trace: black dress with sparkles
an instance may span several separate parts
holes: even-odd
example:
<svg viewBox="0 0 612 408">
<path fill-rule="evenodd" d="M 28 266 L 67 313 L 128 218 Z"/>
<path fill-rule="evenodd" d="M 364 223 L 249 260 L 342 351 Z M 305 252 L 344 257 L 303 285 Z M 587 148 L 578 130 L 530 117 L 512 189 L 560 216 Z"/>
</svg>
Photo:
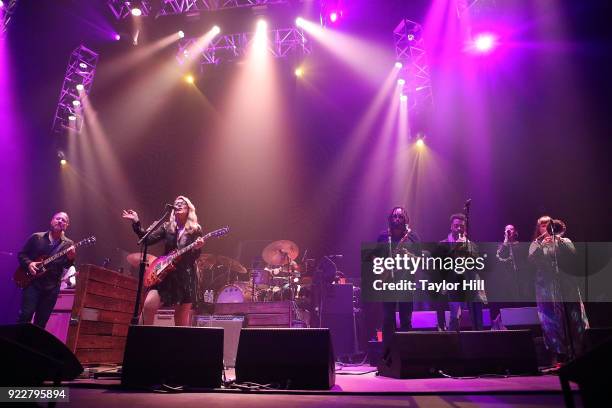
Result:
<svg viewBox="0 0 612 408">
<path fill-rule="evenodd" d="M 192 249 L 180 257 L 179 261 L 175 264 L 176 269 L 170 272 L 162 282 L 150 288 L 158 290 L 163 306 L 172 306 L 195 302 L 197 297 L 197 275 L 195 262 L 201 253 L 201 249 Z M 174 250 L 183 248 L 194 242 L 198 237 L 202 236 L 202 231 L 198 230 L 192 233 L 184 232 L 177 241 L 177 232 L 171 232 L 169 229 L 169 224 L 165 223 L 147 237 L 147 244 L 151 245 L 164 240 L 164 256 Z M 138 236 L 142 237 L 145 232 L 139 222 L 132 224 L 133 229 Z"/>
</svg>

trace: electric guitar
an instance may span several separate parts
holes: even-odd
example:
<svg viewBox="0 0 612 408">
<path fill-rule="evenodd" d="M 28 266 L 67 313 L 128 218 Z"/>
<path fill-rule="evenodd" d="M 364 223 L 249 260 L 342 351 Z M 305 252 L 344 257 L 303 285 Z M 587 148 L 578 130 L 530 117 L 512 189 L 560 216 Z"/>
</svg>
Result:
<svg viewBox="0 0 612 408">
<path fill-rule="evenodd" d="M 32 281 L 44 275 L 47 271 L 47 265 L 67 254 L 71 250 L 84 245 L 91 245 L 95 244 L 96 240 L 95 236 L 91 236 L 84 239 L 51 256 L 41 256 L 34 260 L 34 262 L 42 262 L 39 266 L 38 271 L 34 276 L 28 268 L 22 268 L 20 265 L 15 272 L 13 278 L 13 280 L 19 288 L 23 289 L 30 285 Z"/>
<path fill-rule="evenodd" d="M 144 288 L 149 288 L 160 283 L 176 268 L 176 264 L 182 255 L 191 250 L 196 246 L 196 240 L 193 243 L 179 250 L 174 250 L 167 255 L 156 258 L 154 262 L 146 269 L 143 281 Z M 205 241 L 210 238 L 223 236 L 229 232 L 229 226 L 224 227 L 208 233 L 202 237 Z"/>
</svg>

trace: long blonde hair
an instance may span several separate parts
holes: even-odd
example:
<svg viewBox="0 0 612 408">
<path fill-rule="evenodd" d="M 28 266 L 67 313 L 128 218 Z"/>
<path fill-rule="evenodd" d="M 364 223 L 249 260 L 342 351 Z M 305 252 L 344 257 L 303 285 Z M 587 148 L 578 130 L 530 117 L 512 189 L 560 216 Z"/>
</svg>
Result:
<svg viewBox="0 0 612 408">
<path fill-rule="evenodd" d="M 186 222 L 184 227 L 186 232 L 191 233 L 189 234 L 199 231 L 202 229 L 198 222 L 195 206 L 193 204 L 187 197 L 183 196 L 177 196 L 174 201 L 180 199 L 184 201 L 188 205 L 189 210 Z M 175 233 L 177 229 L 177 225 L 175 217 L 175 213 L 174 208 L 170 214 L 170 218 L 167 224 L 167 228 L 170 233 Z"/>
</svg>

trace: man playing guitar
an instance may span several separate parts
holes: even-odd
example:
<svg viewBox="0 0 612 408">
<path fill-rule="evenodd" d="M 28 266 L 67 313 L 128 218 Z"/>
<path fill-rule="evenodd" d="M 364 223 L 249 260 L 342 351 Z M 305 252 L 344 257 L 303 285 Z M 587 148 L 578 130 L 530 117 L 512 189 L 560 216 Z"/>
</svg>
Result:
<svg viewBox="0 0 612 408">
<path fill-rule="evenodd" d="M 65 232 L 69 225 L 69 218 L 67 212 L 57 212 L 51 219 L 49 231 L 37 232 L 30 236 L 23 248 L 18 254 L 18 259 L 21 267 L 32 275 L 36 277 L 28 286 L 24 288 L 18 319 L 18 323 L 24 323 L 31 322 L 34 316 L 34 324 L 44 328 L 48 321 L 56 302 L 60 289 L 60 280 L 64 269 L 73 265 L 76 254 L 72 241 L 66 237 Z M 67 254 L 48 264 L 43 272 L 41 268 L 42 262 L 37 259 L 46 258 L 69 248 Z"/>
</svg>

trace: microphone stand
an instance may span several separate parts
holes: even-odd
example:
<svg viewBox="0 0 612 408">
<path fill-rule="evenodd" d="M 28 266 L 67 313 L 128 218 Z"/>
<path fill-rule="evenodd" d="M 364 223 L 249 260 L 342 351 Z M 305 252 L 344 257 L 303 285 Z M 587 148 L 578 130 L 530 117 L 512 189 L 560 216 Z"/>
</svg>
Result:
<svg viewBox="0 0 612 408">
<path fill-rule="evenodd" d="M 559 278 L 559 290 L 565 323 L 565 331 L 566 337 L 569 342 L 569 350 L 570 354 L 568 357 L 570 360 L 576 357 L 573 341 L 570 324 L 572 324 L 568 315 L 567 307 L 566 303 L 564 299 L 563 288 L 563 282 L 560 275 L 559 264 L 558 266 L 557 247 L 559 241 L 560 243 L 560 237 L 556 237 L 555 233 L 554 220 L 551 219 L 550 224 L 551 229 L 553 242 L 552 249 L 553 257 L 552 257 L 555 273 L 558 280 Z"/>
<path fill-rule="evenodd" d="M 166 207 L 162 216 L 148 227 L 143 236 L 138 240 L 137 244 L 142 246 L 142 255 L 139 267 L 139 276 L 137 289 L 136 300 L 132 317 L 131 322 L 132 325 L 139 325 L 139 313 L 143 282 L 146 265 L 146 262 L 148 246 L 147 239 L 151 233 L 159 227 L 172 210 L 173 209 L 167 206 Z"/>
</svg>

